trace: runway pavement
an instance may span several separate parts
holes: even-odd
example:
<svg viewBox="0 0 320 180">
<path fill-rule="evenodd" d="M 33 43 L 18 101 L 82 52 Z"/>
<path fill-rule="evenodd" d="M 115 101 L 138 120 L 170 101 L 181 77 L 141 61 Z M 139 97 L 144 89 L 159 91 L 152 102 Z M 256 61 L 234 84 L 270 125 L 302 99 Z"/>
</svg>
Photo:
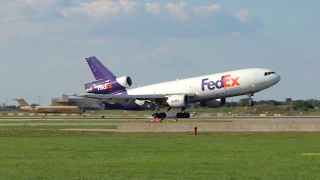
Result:
<svg viewBox="0 0 320 180">
<path fill-rule="evenodd" d="M 193 126 L 198 126 L 198 132 L 221 131 L 232 131 L 236 132 L 241 131 L 257 131 L 255 132 L 264 131 L 320 131 L 320 117 L 302 116 L 263 117 L 218 117 L 214 116 L 210 117 L 206 116 L 207 117 L 195 117 L 188 119 L 181 119 L 174 123 L 172 119 L 167 119 L 160 123 L 149 123 L 141 121 L 151 119 L 146 117 L 107 117 L 103 119 L 90 117 L 54 117 L 47 118 L 23 117 L 11 117 L 1 118 L 0 122 L 0 126 L 23 126 L 28 125 L 32 126 L 53 125 L 117 125 L 119 129 L 111 131 L 124 132 L 180 132 L 193 131 Z M 99 131 L 99 129 L 84 128 L 83 131 Z M 140 120 L 140 123 L 135 122 L 134 120 Z M 221 122 L 213 121 L 214 120 L 221 120 Z M 76 122 L 72 122 L 72 120 L 79 120 Z M 125 120 L 130 122 L 120 122 Z M 8 123 L 9 120 L 13 123 Z M 49 122 L 42 122 L 47 120 Z M 109 131 L 105 129 L 102 131 Z M 26 121 L 24 122 L 18 122 L 20 121 Z M 59 121 L 57 122 L 51 122 L 53 121 Z M 16 123 L 12 122 L 17 121 Z"/>
<path fill-rule="evenodd" d="M 186 121 L 193 120 L 191 121 L 200 120 L 220 120 L 241 121 L 256 121 L 260 122 L 265 121 L 294 122 L 320 122 L 320 116 L 281 116 L 277 117 L 271 116 L 262 117 L 258 116 L 197 116 L 187 119 L 178 119 L 182 121 Z M 130 117 L 124 116 L 125 117 L 115 116 L 107 116 L 103 118 L 101 118 L 101 116 L 79 117 L 81 116 L 75 117 L 38 117 L 40 116 L 34 117 L 28 117 L 20 116 L 22 117 L 15 116 L 17 117 L 0 117 L 0 121 L 19 121 L 40 120 L 85 120 L 89 121 L 90 120 L 107 120 L 105 121 L 112 120 L 144 120 L 153 119 L 150 117 L 138 116 L 134 117 Z M 171 121 L 176 118 L 167 118 L 163 121 Z"/>
</svg>

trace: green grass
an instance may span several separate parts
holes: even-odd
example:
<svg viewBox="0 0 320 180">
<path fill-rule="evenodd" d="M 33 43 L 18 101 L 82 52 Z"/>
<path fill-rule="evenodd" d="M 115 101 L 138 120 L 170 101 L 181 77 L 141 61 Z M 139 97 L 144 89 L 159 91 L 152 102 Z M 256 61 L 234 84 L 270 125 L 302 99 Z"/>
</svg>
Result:
<svg viewBox="0 0 320 180">
<path fill-rule="evenodd" d="M 243 133 L 229 133 L 225 132 L 207 133 L 200 132 L 197 136 L 193 136 L 192 132 L 180 133 L 127 133 L 105 132 L 68 132 L 51 129 L 42 130 L 36 129 L 26 129 L 22 127 L 17 129 L 0 129 L 0 175 L 2 179 L 149 179 L 254 179 L 320 179 L 320 156 L 304 156 L 300 153 L 319 153 L 320 132 L 297 132 Z"/>
</svg>

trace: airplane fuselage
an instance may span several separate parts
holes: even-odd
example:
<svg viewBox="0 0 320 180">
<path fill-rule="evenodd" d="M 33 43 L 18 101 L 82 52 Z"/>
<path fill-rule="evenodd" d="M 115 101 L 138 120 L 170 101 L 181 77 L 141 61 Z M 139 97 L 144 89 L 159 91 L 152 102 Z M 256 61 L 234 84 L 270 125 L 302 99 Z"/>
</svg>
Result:
<svg viewBox="0 0 320 180">
<path fill-rule="evenodd" d="M 266 89 L 277 83 L 280 79 L 280 76 L 276 74 L 264 75 L 267 72 L 272 72 L 267 69 L 242 69 L 244 70 L 239 70 L 208 75 L 201 76 L 173 81 L 155 84 L 127 90 L 127 94 L 131 95 L 150 94 L 187 94 L 194 93 L 197 95 L 191 100 L 194 102 L 235 96 L 258 92 L 264 89 Z"/>
<path fill-rule="evenodd" d="M 213 74 L 178 80 L 171 81 L 149 85 L 136 88 L 130 89 L 118 94 L 139 95 L 154 94 L 195 94 L 195 96 L 190 99 L 190 103 L 194 103 L 203 101 L 216 99 L 220 98 L 224 98 L 255 93 L 268 88 L 272 86 L 280 81 L 280 76 L 270 70 L 266 69 L 258 68 L 251 68 L 249 69 L 244 69 L 232 71 Z M 109 107 L 128 109 L 134 110 L 135 109 L 139 109 L 140 106 L 136 103 L 129 104 L 104 104 Z"/>
</svg>

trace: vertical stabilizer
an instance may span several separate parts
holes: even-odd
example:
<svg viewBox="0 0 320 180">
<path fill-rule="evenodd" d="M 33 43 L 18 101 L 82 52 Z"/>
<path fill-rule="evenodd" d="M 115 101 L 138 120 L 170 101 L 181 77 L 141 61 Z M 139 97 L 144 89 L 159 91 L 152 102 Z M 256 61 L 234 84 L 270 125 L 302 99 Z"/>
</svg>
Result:
<svg viewBox="0 0 320 180">
<path fill-rule="evenodd" d="M 103 65 L 95 56 L 90 56 L 92 57 L 87 57 L 86 60 L 96 80 L 104 79 L 111 80 L 115 80 L 116 78 L 116 76 Z"/>
<path fill-rule="evenodd" d="M 20 105 L 20 107 L 29 106 L 27 102 L 23 99 L 15 99 Z"/>
</svg>

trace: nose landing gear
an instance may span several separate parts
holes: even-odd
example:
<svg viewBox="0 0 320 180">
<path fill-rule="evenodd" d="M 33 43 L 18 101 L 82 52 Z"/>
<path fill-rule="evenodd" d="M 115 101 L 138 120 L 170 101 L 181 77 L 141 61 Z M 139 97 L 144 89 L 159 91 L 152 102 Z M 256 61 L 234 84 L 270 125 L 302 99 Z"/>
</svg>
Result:
<svg viewBox="0 0 320 180">
<path fill-rule="evenodd" d="M 254 103 L 251 96 L 254 96 L 254 94 L 252 93 L 248 95 L 249 97 L 249 101 L 248 99 L 249 105 L 250 106 L 254 106 Z"/>
<path fill-rule="evenodd" d="M 162 120 L 166 118 L 166 113 L 164 113 L 162 112 L 161 114 L 160 110 L 161 102 L 156 102 L 156 110 L 157 112 L 152 114 L 153 117 L 156 118 L 160 118 Z"/>
</svg>

